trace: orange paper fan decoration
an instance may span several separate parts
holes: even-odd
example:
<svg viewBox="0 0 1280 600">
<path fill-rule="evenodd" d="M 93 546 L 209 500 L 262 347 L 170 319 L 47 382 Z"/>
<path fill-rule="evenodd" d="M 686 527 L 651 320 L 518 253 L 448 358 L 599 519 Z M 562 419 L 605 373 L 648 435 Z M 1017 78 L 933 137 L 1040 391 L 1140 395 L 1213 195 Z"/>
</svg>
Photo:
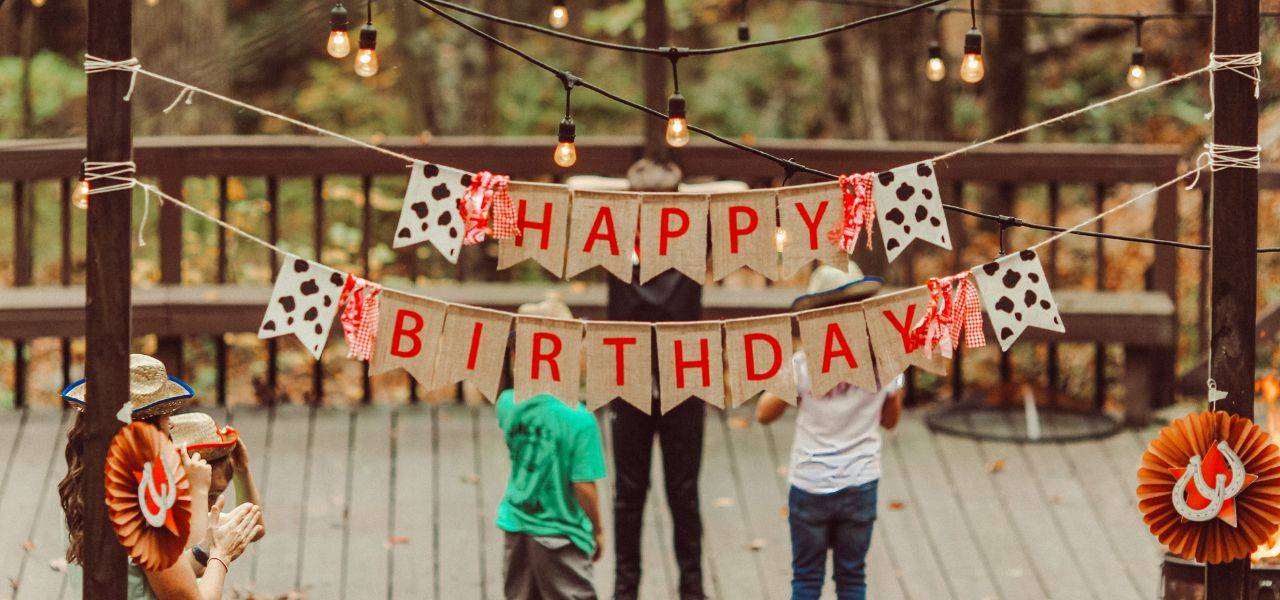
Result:
<svg viewBox="0 0 1280 600">
<path fill-rule="evenodd" d="M 1280 449 L 1271 441 L 1270 436 L 1250 420 L 1222 412 L 1212 411 L 1189 415 L 1176 420 L 1162 430 L 1144 452 L 1138 474 L 1137 495 L 1144 522 L 1150 530 L 1169 551 L 1183 558 L 1209 564 L 1216 564 L 1247 557 L 1275 534 L 1280 525 Z M 1205 466 L 1215 461 L 1210 452 L 1219 441 L 1226 441 L 1242 462 L 1248 475 L 1245 486 L 1216 518 L 1202 522 L 1188 520 L 1178 513 L 1173 504 L 1172 492 L 1179 475 L 1186 469 L 1192 457 L 1197 455 L 1205 459 Z M 1189 487 L 1188 504 L 1203 500 Z"/>
<path fill-rule="evenodd" d="M 119 540 L 133 561 L 146 571 L 159 571 L 172 566 L 184 552 L 190 532 L 191 510 L 190 485 L 178 451 L 171 441 L 155 427 L 144 422 L 134 422 L 123 428 L 115 435 L 109 448 L 105 468 L 105 486 L 108 515 Z"/>
</svg>

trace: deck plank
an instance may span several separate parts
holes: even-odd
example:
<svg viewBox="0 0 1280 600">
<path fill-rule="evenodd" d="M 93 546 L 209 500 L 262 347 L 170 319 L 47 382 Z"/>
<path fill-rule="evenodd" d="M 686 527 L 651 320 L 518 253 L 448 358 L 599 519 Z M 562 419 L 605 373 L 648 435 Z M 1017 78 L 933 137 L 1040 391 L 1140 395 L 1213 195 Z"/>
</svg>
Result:
<svg viewBox="0 0 1280 600">
<path fill-rule="evenodd" d="M 700 505 L 704 527 L 704 554 L 712 554 L 714 574 L 713 587 L 718 589 L 720 598 L 744 599 L 755 598 L 769 599 L 767 583 L 758 552 L 753 552 L 750 545 L 755 534 L 749 515 L 749 500 L 743 492 L 740 480 L 742 475 L 731 453 L 723 411 L 709 409 L 704 436 L 704 453 L 700 486 Z"/>
<path fill-rule="evenodd" d="M 724 430 L 731 449 L 736 473 L 741 479 L 740 494 L 745 497 L 744 515 L 750 517 L 750 534 L 764 543 L 755 554 L 758 556 L 767 599 L 784 599 L 790 597 L 791 568 L 790 536 L 787 521 L 787 499 L 779 490 L 777 469 L 773 466 L 772 453 L 759 425 L 754 423 L 754 405 L 728 412 Z"/>
<path fill-rule="evenodd" d="M 476 452 L 471 409 L 457 405 L 447 405 L 438 408 L 438 451 L 439 485 L 437 489 L 439 508 L 439 517 L 435 525 L 438 531 L 440 552 L 436 555 L 441 599 L 466 598 L 478 598 L 482 577 L 479 558 L 482 552 L 478 527 L 479 511 L 476 501 L 476 486 L 480 485 L 475 469 Z"/>
<path fill-rule="evenodd" d="M 249 465 L 260 495 L 264 494 L 270 477 L 268 456 L 271 454 L 268 436 L 271 418 L 268 410 L 255 408 L 241 407 L 227 413 L 225 419 L 217 421 L 220 425 L 230 425 L 236 429 L 240 439 L 250 452 Z M 263 520 L 266 533 L 263 538 L 250 545 L 237 561 L 236 568 L 230 570 L 224 584 L 224 588 L 233 592 L 248 593 L 252 576 L 252 567 L 263 540 L 270 532 L 269 516 L 264 507 Z M 236 505 L 238 492 L 233 484 L 225 491 L 224 511 L 231 511 Z M 265 503 L 265 497 L 260 499 Z"/>
<path fill-rule="evenodd" d="M 18 445 L 21 441 L 20 432 L 23 423 L 29 414 L 29 410 L 7 410 L 0 419 L 0 449 L 3 453 L 0 457 L 0 506 L 4 501 L 4 496 L 12 467 L 16 459 Z"/>
<path fill-rule="evenodd" d="M 997 595 L 992 568 L 975 537 L 964 512 L 960 508 L 955 493 L 936 493 L 940 485 L 956 491 L 958 487 L 948 480 L 948 474 L 939 461 L 930 433 L 922 421 L 917 419 L 901 420 L 895 435 L 890 437 L 899 455 L 906 458 L 905 468 L 900 474 L 907 486 L 911 505 L 917 506 L 931 546 L 937 549 L 939 558 L 950 586 L 959 598 L 989 598 Z"/>
<path fill-rule="evenodd" d="M 603 538 L 605 547 L 601 557 L 593 566 L 595 588 L 600 598 L 611 598 L 613 594 L 615 554 L 615 544 L 613 524 L 613 492 L 616 473 L 613 460 L 610 424 L 611 413 L 607 408 L 596 412 L 597 425 L 600 431 L 603 451 L 605 455 L 606 477 L 597 483 L 602 525 L 604 532 Z"/>
<path fill-rule="evenodd" d="M 344 523 L 345 528 L 343 562 L 344 574 L 339 596 L 343 598 L 388 598 L 390 555 L 390 525 L 391 507 L 389 503 L 391 486 L 390 475 L 390 407 L 376 405 L 363 408 L 356 412 L 352 469 L 350 479 L 352 483 Z"/>
<path fill-rule="evenodd" d="M 10 580 L 17 581 L 27 552 L 24 547 L 30 540 L 32 520 L 42 502 L 43 495 L 31 492 L 46 488 L 46 478 L 51 462 L 56 459 L 51 450 L 60 434 L 63 413 L 59 410 L 29 410 L 17 438 L 17 443 L 7 481 L 0 500 L 0 526 L 0 585 L 7 585 Z M 63 471 L 58 471 L 59 480 Z"/>
<path fill-rule="evenodd" d="M 327 408 L 315 411 L 312 452 L 304 520 L 303 559 L 299 566 L 303 592 L 309 600 L 341 597 L 342 558 L 344 519 L 350 497 L 348 470 L 351 463 L 352 410 Z"/>
<path fill-rule="evenodd" d="M 67 439 L 66 434 L 75 417 L 67 411 L 61 415 L 61 422 L 52 444 L 44 443 L 38 444 L 50 450 L 41 484 L 33 490 L 39 490 L 39 498 L 30 525 L 28 536 L 34 547 L 28 552 L 24 553 L 16 580 L 17 586 L 13 598 L 52 598 L 57 596 L 65 578 L 65 570 L 52 569 L 52 561 L 59 561 L 63 558 L 66 545 L 65 521 L 60 506 L 56 486 L 66 472 L 64 452 Z"/>
<path fill-rule="evenodd" d="M 311 433 L 311 408 L 290 405 L 276 407 L 268 429 L 269 449 L 250 448 L 252 465 L 266 475 L 266 481 L 260 483 L 263 496 L 263 513 L 268 533 L 253 546 L 250 567 L 250 590 L 267 597 L 283 596 L 298 589 L 300 559 L 302 555 L 301 539 L 303 535 L 305 488 L 308 466 L 309 437 Z M 250 417 L 238 414 L 237 420 Z"/>
<path fill-rule="evenodd" d="M 484 595 L 485 599 L 500 600 L 503 596 L 504 573 L 503 568 L 504 533 L 494 525 L 498 506 L 502 499 L 510 473 L 509 460 L 503 433 L 497 421 L 494 411 L 485 405 L 477 409 L 479 444 L 477 448 L 479 455 L 479 471 L 482 487 L 482 495 L 479 515 L 484 542 L 483 549 Z"/>
<path fill-rule="evenodd" d="M 878 489 L 877 521 L 886 529 L 885 540 L 893 559 L 903 574 L 903 587 L 910 598 L 932 599 L 956 598 L 942 574 L 942 568 L 934 548 L 930 547 L 919 512 L 920 508 L 912 502 L 903 475 L 909 464 L 901 457 L 894 439 L 896 432 L 884 433 L 882 452 L 882 475 Z M 895 501 L 903 504 L 898 508 L 894 508 Z"/>
<path fill-rule="evenodd" d="M 432 409 L 423 405 L 399 407 L 395 415 L 395 430 L 393 434 L 395 469 L 394 483 L 395 511 L 392 533 L 400 541 L 392 546 L 392 598 L 438 598 L 438 588 L 435 584 L 433 569 L 435 558 L 432 500 L 434 488 L 434 466 L 431 457 L 431 443 L 433 432 Z"/>
</svg>

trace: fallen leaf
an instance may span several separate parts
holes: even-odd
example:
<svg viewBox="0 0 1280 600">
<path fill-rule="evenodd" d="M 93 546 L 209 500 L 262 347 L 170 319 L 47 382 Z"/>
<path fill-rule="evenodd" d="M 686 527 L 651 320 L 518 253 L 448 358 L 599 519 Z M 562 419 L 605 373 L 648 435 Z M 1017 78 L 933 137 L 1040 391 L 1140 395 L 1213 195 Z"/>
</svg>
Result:
<svg viewBox="0 0 1280 600">
<path fill-rule="evenodd" d="M 788 517 L 789 515 L 789 508 L 785 506 L 784 506 L 780 508 L 780 514 L 784 519 Z"/>
<path fill-rule="evenodd" d="M 1052 495 L 1048 497 L 1048 501 L 1052 504 L 1057 505 L 1062 505 L 1063 501 L 1062 497 L 1057 495 Z"/>
<path fill-rule="evenodd" d="M 987 464 L 987 472 L 994 474 L 1003 471 L 1005 464 L 1005 459 L 996 459 Z"/>
<path fill-rule="evenodd" d="M 28 553 L 35 549 L 35 544 L 31 540 L 27 540 L 22 543 L 22 547 L 24 551 Z"/>
<path fill-rule="evenodd" d="M 409 543 L 411 539 L 407 536 L 397 535 L 391 535 L 384 544 L 384 548 L 390 549 L 392 547 L 396 545 L 405 545 Z"/>
<path fill-rule="evenodd" d="M 733 417 L 728 420 L 728 424 L 731 429 L 745 429 L 749 428 L 750 424 L 749 420 L 743 417 Z"/>
<path fill-rule="evenodd" d="M 732 507 L 736 505 L 735 499 L 728 497 L 717 497 L 713 502 L 713 506 L 720 508 L 727 508 Z"/>
<path fill-rule="evenodd" d="M 461 477 L 462 482 L 473 485 L 477 485 L 480 481 L 480 477 L 476 474 L 472 473 L 470 474 L 466 474 Z"/>
<path fill-rule="evenodd" d="M 888 508 L 891 510 L 901 510 L 905 507 L 905 503 L 903 501 L 895 499 L 888 502 Z"/>
<path fill-rule="evenodd" d="M 749 549 L 753 551 L 758 551 L 764 548 L 766 544 L 765 540 L 762 538 L 755 538 L 751 540 L 749 545 Z"/>
</svg>

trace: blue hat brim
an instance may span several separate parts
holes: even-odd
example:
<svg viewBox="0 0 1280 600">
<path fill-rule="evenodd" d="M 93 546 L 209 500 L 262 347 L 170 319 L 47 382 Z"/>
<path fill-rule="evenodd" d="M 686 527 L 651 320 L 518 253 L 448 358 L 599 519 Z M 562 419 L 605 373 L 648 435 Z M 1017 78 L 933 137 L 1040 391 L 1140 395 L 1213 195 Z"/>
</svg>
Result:
<svg viewBox="0 0 1280 600">
<path fill-rule="evenodd" d="M 865 276 L 859 279 L 829 290 L 799 296 L 792 302 L 791 309 L 796 310 L 808 310 L 861 300 L 873 296 L 884 286 L 884 281 L 881 277 Z"/>
<path fill-rule="evenodd" d="M 161 409 L 177 404 L 184 404 L 186 400 L 194 397 L 195 393 L 192 387 L 184 381 L 170 374 L 168 380 L 182 388 L 183 392 L 179 394 L 159 399 L 137 408 L 132 409 L 131 416 L 136 418 L 153 416 L 167 412 Z M 77 390 L 84 386 L 87 380 L 82 378 L 65 387 L 60 394 L 64 400 L 78 410 L 83 411 L 86 405 L 85 401 L 72 395 Z M 177 411 L 178 406 L 172 409 Z"/>
</svg>

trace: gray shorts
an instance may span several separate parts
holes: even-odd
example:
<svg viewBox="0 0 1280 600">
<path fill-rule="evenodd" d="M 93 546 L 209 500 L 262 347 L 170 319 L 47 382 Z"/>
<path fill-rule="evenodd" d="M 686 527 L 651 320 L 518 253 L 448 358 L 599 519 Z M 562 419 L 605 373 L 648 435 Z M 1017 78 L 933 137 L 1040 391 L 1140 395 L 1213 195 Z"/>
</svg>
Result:
<svg viewBox="0 0 1280 600">
<path fill-rule="evenodd" d="M 592 566 L 591 558 L 566 537 L 535 536 L 519 533 L 505 532 L 504 567 L 504 592 L 506 600 L 595 600 L 597 596 L 593 585 Z"/>
</svg>

